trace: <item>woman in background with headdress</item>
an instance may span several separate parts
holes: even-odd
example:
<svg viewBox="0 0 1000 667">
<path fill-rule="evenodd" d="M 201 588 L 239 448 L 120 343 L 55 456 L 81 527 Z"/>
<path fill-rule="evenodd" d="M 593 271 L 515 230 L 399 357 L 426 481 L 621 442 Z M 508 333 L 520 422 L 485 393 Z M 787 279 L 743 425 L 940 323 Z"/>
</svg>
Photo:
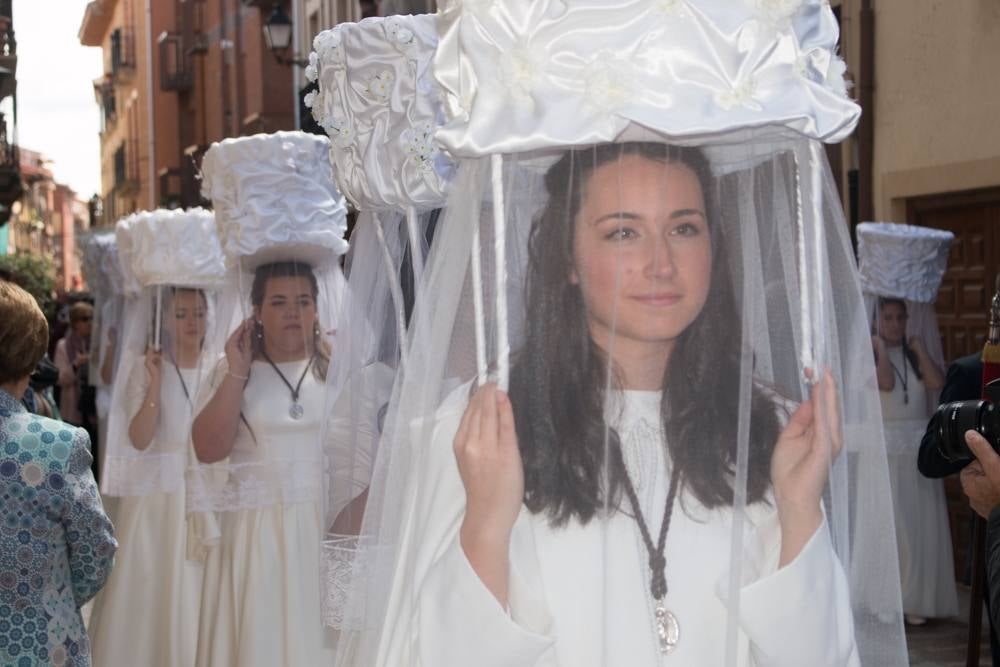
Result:
<svg viewBox="0 0 1000 667">
<path fill-rule="evenodd" d="M 914 307 L 930 310 L 934 307 L 928 303 L 909 303 L 903 298 L 880 296 L 875 298 L 872 342 L 887 446 L 889 450 L 889 472 L 896 518 L 896 540 L 899 551 L 899 571 L 906 623 L 922 626 L 928 619 L 955 616 L 958 612 L 958 601 L 944 488 L 940 480 L 924 478 L 917 469 L 917 453 L 921 436 L 944 384 L 944 374 L 927 349 L 928 343 L 919 335 L 906 335 L 911 312 Z M 920 328 L 929 336 L 937 336 L 936 318 Z M 869 238 L 864 227 L 859 225 L 859 239 Z M 867 267 L 862 256 L 862 274 Z M 893 273 L 889 266 L 882 270 Z"/>
<path fill-rule="evenodd" d="M 130 322 L 123 335 L 121 366 L 112 391 L 103 493 L 117 499 L 115 519 L 120 545 L 116 568 L 95 603 L 89 626 L 96 665 L 148 665 L 152 667 L 188 667 L 194 663 L 204 565 L 190 557 L 187 540 L 185 473 L 193 454 L 189 441 L 193 402 L 207 369 L 204 352 L 209 320 L 215 311 L 216 291 L 226 273 L 211 213 L 200 209 L 139 212 L 118 228 L 119 247 L 144 290 L 130 303 Z M 176 280 L 183 275 L 185 284 L 163 283 Z M 174 245 L 173 252 L 161 251 Z"/>
<path fill-rule="evenodd" d="M 345 252 L 346 208 L 329 175 L 328 140 L 312 135 L 289 132 L 227 140 L 212 146 L 203 163 L 203 188 L 213 201 L 226 256 L 234 270 L 227 308 L 232 309 L 223 353 L 199 399 L 191 436 L 200 465 L 196 466 L 191 511 L 218 516 L 217 545 L 208 553 L 196 665 L 324 665 L 332 661 L 332 640 L 323 627 L 320 609 L 320 551 L 326 524 L 324 495 L 325 459 L 322 430 L 326 404 L 325 379 L 330 363 L 329 335 L 336 328 L 345 288 L 338 257 Z"/>
<path fill-rule="evenodd" d="M 324 404 L 324 384 L 330 352 L 322 340 L 317 310 L 318 285 L 311 267 L 303 262 L 285 261 L 261 265 L 255 270 L 251 291 L 252 317 L 240 324 L 225 344 L 225 360 L 212 377 L 212 395 L 194 421 L 192 435 L 199 460 L 210 464 L 227 458 L 236 465 L 244 461 L 262 462 L 281 476 L 284 457 L 297 457 L 296 451 L 316 449 Z M 198 664 L 217 665 L 321 664 L 329 659 L 320 626 L 318 586 L 322 509 L 318 496 L 313 501 L 277 498 L 271 507 L 222 513 L 219 551 L 212 556 L 203 602 L 203 629 Z M 322 473 L 322 461 L 317 459 L 314 474 Z M 298 469 L 293 474 L 309 474 L 307 469 Z"/>
</svg>

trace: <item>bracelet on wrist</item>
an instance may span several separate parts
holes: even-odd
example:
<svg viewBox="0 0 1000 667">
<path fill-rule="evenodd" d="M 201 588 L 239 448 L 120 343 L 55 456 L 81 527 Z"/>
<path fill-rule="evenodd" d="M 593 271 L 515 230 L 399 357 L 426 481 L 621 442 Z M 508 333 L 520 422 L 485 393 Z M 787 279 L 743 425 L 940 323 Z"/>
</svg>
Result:
<svg viewBox="0 0 1000 667">
<path fill-rule="evenodd" d="M 243 381 L 247 381 L 249 378 L 249 376 L 242 376 L 232 372 L 231 370 L 227 370 L 227 375 L 231 376 L 235 378 Z"/>
</svg>

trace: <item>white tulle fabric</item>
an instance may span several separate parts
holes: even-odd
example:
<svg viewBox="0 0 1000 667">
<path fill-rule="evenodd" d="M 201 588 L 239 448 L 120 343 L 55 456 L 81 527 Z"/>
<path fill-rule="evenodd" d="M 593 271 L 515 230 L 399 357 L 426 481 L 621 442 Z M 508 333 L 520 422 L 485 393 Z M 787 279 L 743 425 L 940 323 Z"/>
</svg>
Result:
<svg viewBox="0 0 1000 667">
<path fill-rule="evenodd" d="M 215 216 L 211 211 L 199 208 L 187 209 L 143 211 L 132 214 L 125 224 L 127 231 L 122 238 L 123 247 L 129 260 L 128 269 L 142 287 L 157 285 L 175 285 L 209 289 L 221 287 L 225 283 L 226 271 L 223 257 L 216 233 Z"/>
<path fill-rule="evenodd" d="M 220 240 L 229 265 L 240 263 L 246 268 L 269 262 L 291 259 L 317 264 L 327 261 L 331 255 L 343 255 L 349 247 L 344 237 L 346 229 L 346 207 L 344 199 L 334 185 L 328 156 L 329 142 L 325 137 L 299 132 L 279 132 L 223 140 L 212 145 L 205 155 L 202 165 L 202 194 L 213 201 Z"/>
<path fill-rule="evenodd" d="M 826 0 L 629 0 L 625 2 L 548 0 L 520 3 L 450 0 L 443 3 L 438 17 L 440 41 L 434 72 L 445 91 L 444 101 L 450 121 L 437 137 L 453 154 L 464 156 L 517 152 L 558 145 L 570 146 L 612 141 L 632 122 L 664 134 L 675 143 L 710 144 L 713 134 L 738 128 L 782 127 L 821 141 L 838 142 L 850 134 L 861 110 L 846 94 L 844 62 L 835 54 L 839 28 Z"/>
<path fill-rule="evenodd" d="M 306 100 L 317 122 L 324 128 L 332 140 L 331 157 L 340 191 L 359 209 L 405 209 L 412 206 L 422 211 L 442 206 L 454 163 L 439 147 L 433 135 L 443 119 L 438 89 L 432 77 L 432 61 L 437 43 L 436 16 L 430 15 L 368 18 L 358 23 L 343 23 L 316 36 L 306 75 L 317 83 L 319 90 Z"/>
<path fill-rule="evenodd" d="M 946 269 L 950 245 L 955 238 L 952 232 L 912 225 L 882 222 L 866 222 L 857 224 L 858 258 L 863 290 L 880 296 L 900 298 L 910 301 L 934 303 Z"/>
<path fill-rule="evenodd" d="M 443 206 L 455 164 L 439 150 L 433 135 L 442 120 L 441 105 L 431 73 L 431 63 L 437 40 L 435 16 L 395 16 L 341 24 L 316 36 L 306 76 L 317 82 L 318 91 L 305 100 L 330 137 L 335 182 L 360 211 L 346 265 L 353 309 L 343 315 L 349 325 L 339 328 L 332 343 L 336 352 L 327 381 L 328 406 L 324 428 L 329 449 L 327 491 L 330 533 L 324 547 L 324 618 L 330 626 L 341 627 L 340 613 L 346 605 L 345 588 L 337 583 L 350 565 L 362 504 L 357 498 L 368 486 L 396 369 L 405 362 L 405 332 L 408 313 L 413 311 L 426 251 L 428 226 L 438 216 L 432 209 Z"/>
</svg>

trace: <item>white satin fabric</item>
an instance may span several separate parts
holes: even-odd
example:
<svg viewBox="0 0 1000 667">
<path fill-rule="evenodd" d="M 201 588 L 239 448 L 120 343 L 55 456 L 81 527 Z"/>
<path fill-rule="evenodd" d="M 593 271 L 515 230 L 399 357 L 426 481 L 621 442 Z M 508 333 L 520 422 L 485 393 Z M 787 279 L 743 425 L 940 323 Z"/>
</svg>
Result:
<svg viewBox="0 0 1000 667">
<path fill-rule="evenodd" d="M 877 222 L 865 222 L 857 225 L 858 259 L 863 290 L 881 296 L 898 298 L 931 304 L 935 301 L 946 269 L 950 245 L 954 239 L 954 234 L 948 231 L 904 224 Z"/>
<path fill-rule="evenodd" d="M 738 128 L 780 127 L 833 144 L 851 134 L 861 108 L 846 95 L 843 61 L 835 54 L 839 28 L 826 0 L 584 0 L 570 3 L 563 0 L 493 3 L 480 0 L 451 0 L 444 2 L 438 17 L 440 43 L 435 60 L 435 75 L 443 88 L 448 121 L 437 137 L 454 155 L 467 156 L 517 152 L 553 146 L 574 146 L 613 141 L 632 123 L 663 133 L 675 143 L 710 144 L 713 136 Z"/>
<path fill-rule="evenodd" d="M 330 142 L 325 137 L 299 132 L 279 132 L 223 140 L 212 145 L 205 155 L 202 164 L 202 193 L 213 201 L 220 241 L 229 267 L 239 264 L 251 269 L 260 264 L 293 259 L 316 265 L 347 251 L 345 201 L 334 185 L 328 155 Z"/>
<path fill-rule="evenodd" d="M 371 17 L 358 23 L 343 23 L 316 36 L 306 76 L 317 82 L 319 91 L 306 99 L 317 122 L 325 129 L 333 142 L 330 155 L 339 187 L 348 199 L 360 210 L 401 209 L 412 207 L 422 211 L 443 206 L 454 163 L 441 151 L 433 135 L 443 120 L 439 92 L 432 75 L 432 63 L 437 42 L 435 15 Z"/>
<path fill-rule="evenodd" d="M 226 275 L 224 260 L 216 232 L 214 214 L 202 208 L 189 209 L 142 211 L 130 215 L 118 236 L 122 252 L 128 259 L 130 272 L 143 288 L 156 285 L 172 285 L 202 288 L 217 288 L 223 285 Z"/>
</svg>

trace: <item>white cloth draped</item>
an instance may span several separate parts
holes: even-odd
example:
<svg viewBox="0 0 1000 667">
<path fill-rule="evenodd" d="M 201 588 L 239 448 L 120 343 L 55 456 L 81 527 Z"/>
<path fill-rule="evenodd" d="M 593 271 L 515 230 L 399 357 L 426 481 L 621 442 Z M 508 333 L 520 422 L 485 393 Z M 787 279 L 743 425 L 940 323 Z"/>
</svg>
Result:
<svg viewBox="0 0 1000 667">
<path fill-rule="evenodd" d="M 880 393 L 888 457 L 899 559 L 903 609 L 906 614 L 927 617 L 945 617 L 958 615 L 958 605 L 950 534 L 943 480 L 924 478 L 917 469 L 917 452 L 929 418 L 927 410 L 927 389 L 910 366 L 907 375 L 908 400 L 904 402 L 903 380 L 897 376 L 893 391 Z M 902 372 L 906 363 L 901 346 L 888 347 L 891 363 Z"/>
<path fill-rule="evenodd" d="M 179 468 L 168 476 L 182 485 L 171 492 L 157 492 L 119 497 L 115 514 L 115 531 L 119 546 L 114 568 L 105 586 L 95 599 L 89 627 L 94 665 L 141 665 L 153 667 L 188 667 L 193 664 L 198 631 L 200 598 L 204 570 L 201 564 L 187 559 L 185 495 L 183 484 L 183 460 L 193 455 L 187 443 L 191 407 L 172 364 L 164 360 L 161 393 L 161 410 L 156 436 L 150 447 L 162 450 L 163 456 L 149 459 L 162 465 L 175 464 Z M 145 369 L 138 365 L 129 379 L 129 407 L 126 414 L 134 416 L 140 407 L 149 382 Z M 197 386 L 197 369 L 179 369 L 186 386 Z"/>
<path fill-rule="evenodd" d="M 232 665 L 240 667 L 329 664 L 333 661 L 332 638 L 321 622 L 319 584 L 321 540 L 323 530 L 322 474 L 324 464 L 318 438 L 324 403 L 323 384 L 311 370 L 304 376 L 299 401 L 305 412 L 299 421 L 289 416 L 290 391 L 266 361 L 254 361 L 241 408 L 248 426 L 240 425 L 230 461 L 245 464 L 251 475 L 271 473 L 282 476 L 290 472 L 278 463 L 284 459 L 294 461 L 293 477 L 285 477 L 279 488 L 299 490 L 276 501 L 272 498 L 243 509 L 218 513 L 218 547 L 209 551 L 201 607 L 201 621 L 196 664 L 200 666 Z M 293 383 L 301 376 L 307 360 L 276 364 Z M 211 394 L 226 371 L 224 361 L 216 370 L 216 381 L 208 388 Z M 229 475 L 240 475 L 242 469 L 229 465 Z M 244 488 L 251 488 L 253 479 L 244 479 Z"/>
<path fill-rule="evenodd" d="M 646 553 L 635 520 L 620 512 L 608 519 L 552 529 L 546 518 L 522 509 L 511 537 L 509 610 L 504 610 L 472 570 L 457 540 L 466 498 L 452 450 L 452 440 L 465 405 L 466 390 L 459 390 L 440 408 L 426 465 L 435 492 L 419 515 L 434 517 L 421 537 L 423 545 L 413 572 L 421 581 L 409 583 L 419 614 L 413 635 L 400 636 L 390 626 L 379 664 L 412 664 L 405 656 L 418 655 L 419 665 L 436 667 L 532 665 L 581 667 L 616 664 L 640 667 L 664 664 L 697 665 L 725 664 L 726 596 L 731 534 L 731 509 L 705 510 L 691 495 L 679 494 L 666 544 L 667 608 L 678 617 L 681 640 L 669 658 L 659 653 L 654 629 Z M 793 562 L 778 570 L 780 535 L 774 504 L 757 503 L 747 509 L 736 665 L 859 665 L 845 573 L 832 548 L 827 525 L 823 524 Z M 625 392 L 624 410 L 615 427 L 622 434 L 623 452 L 648 523 L 658 527 L 668 485 L 667 465 L 659 425 L 659 392 Z"/>
</svg>

